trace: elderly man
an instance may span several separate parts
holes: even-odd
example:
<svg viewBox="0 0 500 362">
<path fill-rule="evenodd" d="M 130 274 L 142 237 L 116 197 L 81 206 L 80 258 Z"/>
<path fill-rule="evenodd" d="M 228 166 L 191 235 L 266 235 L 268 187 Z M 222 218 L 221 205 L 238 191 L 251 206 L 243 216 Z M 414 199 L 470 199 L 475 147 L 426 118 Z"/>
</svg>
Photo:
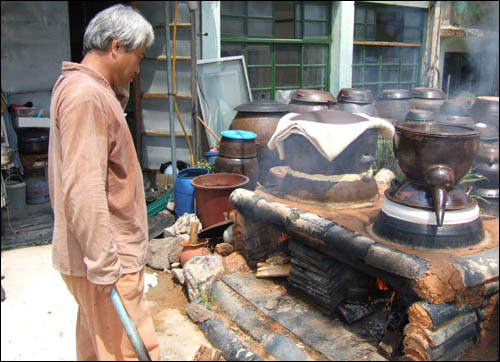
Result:
<svg viewBox="0 0 500 362">
<path fill-rule="evenodd" d="M 148 238 L 147 216 L 142 174 L 131 135 L 124 114 L 130 83 L 139 72 L 139 64 L 146 50 L 154 41 L 154 33 L 151 24 L 138 12 L 129 6 L 115 5 L 98 13 L 87 26 L 84 36 L 84 57 L 81 63 L 63 62 L 61 75 L 54 86 L 51 103 L 51 127 L 49 151 L 49 176 L 50 196 L 55 217 L 53 237 L 53 265 L 60 273 L 79 306 L 76 332 L 78 360 L 121 360 L 137 358 L 109 296 L 115 285 L 129 314 L 153 360 L 159 360 L 159 343 L 144 294 L 144 269 Z"/>
</svg>

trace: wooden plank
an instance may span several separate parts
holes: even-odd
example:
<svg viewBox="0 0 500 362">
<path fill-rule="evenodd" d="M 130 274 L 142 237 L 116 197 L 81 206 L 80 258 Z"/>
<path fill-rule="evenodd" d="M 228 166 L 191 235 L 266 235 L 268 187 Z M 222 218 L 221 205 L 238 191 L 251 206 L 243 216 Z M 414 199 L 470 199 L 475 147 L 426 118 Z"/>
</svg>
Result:
<svg viewBox="0 0 500 362">
<path fill-rule="evenodd" d="M 172 132 L 168 131 L 163 131 L 149 130 L 145 130 L 141 133 L 144 135 L 149 136 L 159 136 L 161 137 L 166 136 L 170 136 Z M 175 135 L 175 137 L 185 137 L 185 136 L 183 132 L 176 132 Z M 193 137 L 191 136 L 193 135 L 188 133 L 188 137 Z"/>
<path fill-rule="evenodd" d="M 257 270 L 256 277 L 259 278 L 282 277 L 288 277 L 290 274 L 291 268 L 291 264 L 286 264 L 284 265 L 272 265 L 258 268 Z"/>
<path fill-rule="evenodd" d="M 165 93 L 142 93 L 141 96 L 143 98 L 149 98 L 164 99 L 168 99 L 169 95 Z M 190 99 L 192 98 L 190 94 L 181 93 L 177 93 L 176 98 L 181 99 Z"/>
<path fill-rule="evenodd" d="M 361 45 L 382 46 L 393 46 L 414 47 L 420 47 L 423 45 L 419 43 L 409 43 L 393 42 L 373 41 L 354 41 L 353 44 L 357 45 Z"/>
</svg>

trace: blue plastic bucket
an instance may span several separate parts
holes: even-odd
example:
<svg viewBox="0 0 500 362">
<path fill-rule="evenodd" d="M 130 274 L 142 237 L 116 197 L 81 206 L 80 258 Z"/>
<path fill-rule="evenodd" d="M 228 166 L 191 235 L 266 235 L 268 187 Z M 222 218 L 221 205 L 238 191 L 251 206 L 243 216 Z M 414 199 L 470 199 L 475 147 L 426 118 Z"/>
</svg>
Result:
<svg viewBox="0 0 500 362">
<path fill-rule="evenodd" d="M 175 212 L 176 216 L 181 216 L 187 213 L 194 213 L 194 189 L 191 183 L 192 179 L 198 176 L 204 175 L 209 173 L 209 170 L 204 168 L 187 168 L 179 172 L 176 179 L 174 187 L 175 203 Z"/>
<path fill-rule="evenodd" d="M 205 157 L 208 162 L 208 163 L 213 164 L 215 163 L 215 160 L 219 153 L 218 151 L 207 151 L 209 152 L 205 152 Z"/>
</svg>

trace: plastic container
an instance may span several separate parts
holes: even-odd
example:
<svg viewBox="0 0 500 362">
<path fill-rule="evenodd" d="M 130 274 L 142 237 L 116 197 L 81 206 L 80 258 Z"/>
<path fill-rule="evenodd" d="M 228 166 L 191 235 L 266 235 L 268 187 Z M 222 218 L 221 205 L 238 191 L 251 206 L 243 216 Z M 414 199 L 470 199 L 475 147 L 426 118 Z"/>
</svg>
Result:
<svg viewBox="0 0 500 362">
<path fill-rule="evenodd" d="M 219 153 L 219 151 L 207 151 L 209 152 L 205 152 L 205 157 L 208 162 L 208 163 L 213 164 L 215 163 L 215 159 L 216 159 Z"/>
<path fill-rule="evenodd" d="M 249 178 L 243 175 L 230 173 L 218 173 L 199 176 L 193 179 L 191 183 L 194 188 L 196 204 L 196 213 L 202 224 L 204 229 L 217 223 L 225 220 L 226 216 L 229 217 L 229 213 L 233 208 L 229 201 L 229 197 L 233 190 L 244 187 L 249 182 Z"/>
<path fill-rule="evenodd" d="M 38 177 L 31 177 L 26 179 L 26 200 L 27 204 L 40 204 L 49 201 L 50 197 L 49 194 L 49 190 L 48 183 L 45 177 L 41 177 L 37 176 Z"/>
<path fill-rule="evenodd" d="M 192 179 L 199 176 L 208 174 L 210 170 L 203 168 L 187 168 L 179 172 L 176 179 L 174 187 L 175 203 L 175 212 L 176 216 L 181 216 L 187 213 L 194 213 L 194 189 L 191 183 Z"/>
<path fill-rule="evenodd" d="M 9 202 L 9 207 L 16 209 L 21 209 L 25 207 L 26 201 L 26 184 L 22 178 L 18 175 L 10 175 L 6 178 L 5 183 L 7 195 Z M 17 181 L 13 179 L 17 177 Z"/>
</svg>

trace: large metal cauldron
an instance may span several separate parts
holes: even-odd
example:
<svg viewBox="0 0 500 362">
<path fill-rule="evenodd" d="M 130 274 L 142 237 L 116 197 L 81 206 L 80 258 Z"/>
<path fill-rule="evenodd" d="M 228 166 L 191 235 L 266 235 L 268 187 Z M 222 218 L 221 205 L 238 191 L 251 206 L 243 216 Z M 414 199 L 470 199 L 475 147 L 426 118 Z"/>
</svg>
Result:
<svg viewBox="0 0 500 362">
<path fill-rule="evenodd" d="M 280 185 L 281 192 L 289 199 L 310 202 L 328 203 L 337 207 L 348 207 L 357 204 L 372 202 L 376 196 L 378 191 L 375 179 L 367 174 L 363 176 L 369 169 L 374 160 L 377 141 L 377 129 L 368 129 L 343 150 L 337 157 L 330 161 L 320 154 L 311 142 L 302 135 L 292 134 L 284 140 L 284 146 L 286 161 L 290 169 Z M 291 119 L 303 120 L 328 124 L 353 124 L 367 121 L 365 118 L 345 112 L 334 110 L 324 110 L 301 114 Z M 332 139 L 332 144 L 336 139 Z"/>
<path fill-rule="evenodd" d="M 452 190 L 455 185 L 469 170 L 477 154 L 480 141 L 480 132 L 470 127 L 428 123 L 405 123 L 395 126 L 394 149 L 396 158 L 401 169 L 411 183 L 429 187 L 432 193 L 434 209 L 438 220 L 438 225 L 442 225 L 446 206 L 447 192 Z"/>
</svg>

